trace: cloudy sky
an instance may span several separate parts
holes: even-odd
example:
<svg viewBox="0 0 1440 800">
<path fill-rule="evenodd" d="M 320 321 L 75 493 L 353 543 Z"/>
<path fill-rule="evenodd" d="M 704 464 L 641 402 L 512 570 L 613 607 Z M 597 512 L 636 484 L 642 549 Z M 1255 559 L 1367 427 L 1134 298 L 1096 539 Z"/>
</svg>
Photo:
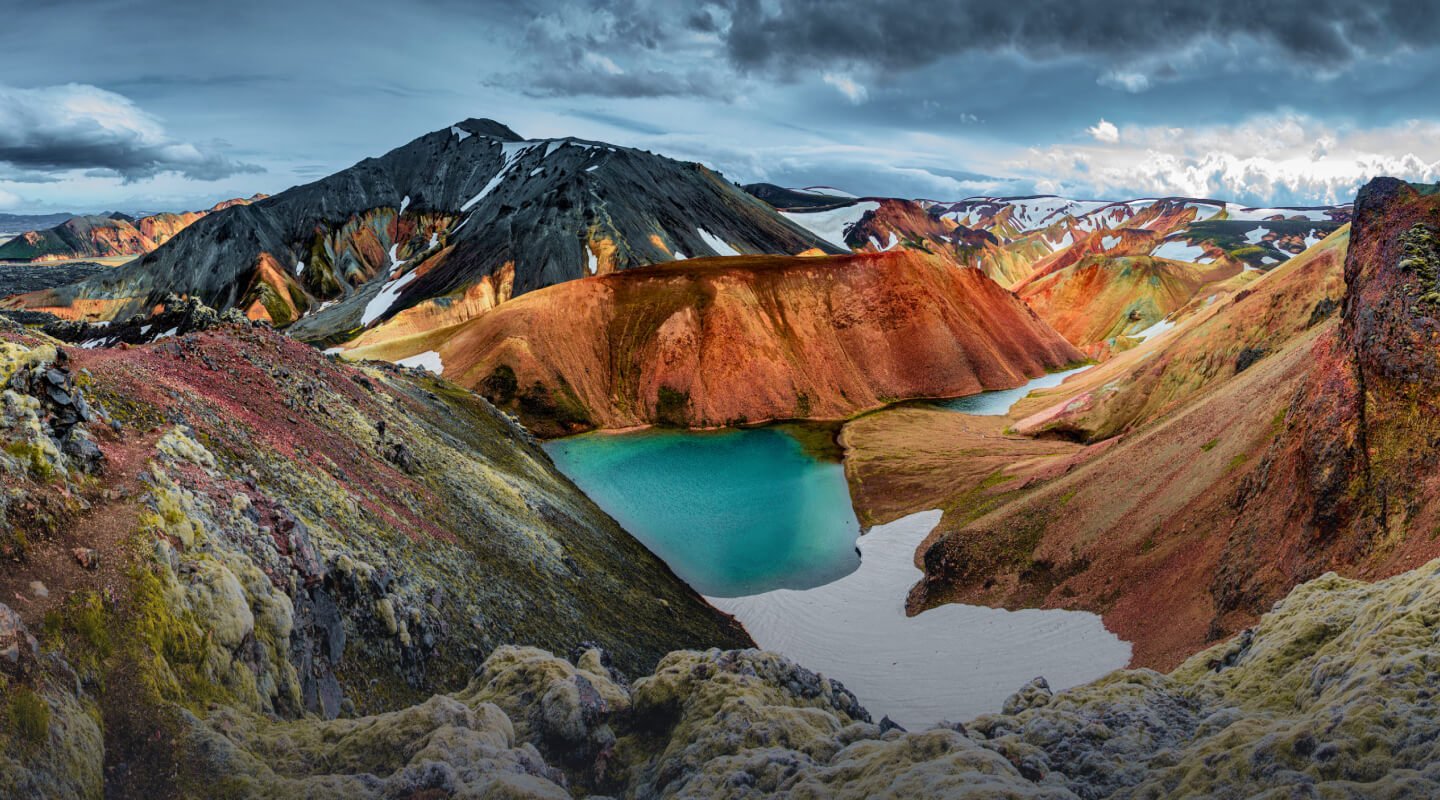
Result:
<svg viewBox="0 0 1440 800">
<path fill-rule="evenodd" d="M 1390 174 L 1423 181 L 1440 181 L 1440 21 L 1428 0 L 1159 0 L 1151 4 L 1102 0 L 720 0 L 695 4 L 649 0 L 505 2 L 482 0 L 176 2 L 172 0 L 49 0 L 10 5 L 0 32 L 0 211 L 186 208 L 303 183 L 466 117 L 492 117 L 531 137 L 572 135 L 635 146 L 710 164 L 734 180 L 837 186 L 859 193 L 941 198 L 1039 192 L 1107 198 L 1181 194 L 1277 205 L 1346 201 L 1368 176 Z"/>
</svg>

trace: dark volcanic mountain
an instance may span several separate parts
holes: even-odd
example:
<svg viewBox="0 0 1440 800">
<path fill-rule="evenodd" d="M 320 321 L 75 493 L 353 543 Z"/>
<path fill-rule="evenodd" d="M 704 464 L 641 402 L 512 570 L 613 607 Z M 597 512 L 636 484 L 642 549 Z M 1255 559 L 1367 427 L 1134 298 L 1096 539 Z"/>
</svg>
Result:
<svg viewBox="0 0 1440 800">
<path fill-rule="evenodd" d="M 11 305 L 52 310 L 61 316 L 115 318 L 151 308 L 169 292 L 194 296 L 219 309 L 239 307 L 252 317 L 287 326 L 306 318 L 292 333 L 314 340 L 347 333 L 433 297 L 448 306 L 483 284 L 493 302 L 567 280 L 691 256 L 742 253 L 791 254 L 813 249 L 836 250 L 700 164 L 679 162 L 642 151 L 574 139 L 526 140 L 495 121 L 471 119 L 425 136 L 317 182 L 290 189 L 264 201 L 202 219 L 161 248 L 121 270 L 61 290 L 24 296 Z"/>
</svg>

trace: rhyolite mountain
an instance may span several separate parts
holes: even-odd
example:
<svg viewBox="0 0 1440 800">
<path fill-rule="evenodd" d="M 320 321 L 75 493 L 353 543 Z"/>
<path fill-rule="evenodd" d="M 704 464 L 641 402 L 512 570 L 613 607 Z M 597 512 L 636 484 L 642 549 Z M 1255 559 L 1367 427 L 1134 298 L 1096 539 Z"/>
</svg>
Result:
<svg viewBox="0 0 1440 800">
<path fill-rule="evenodd" d="M 575 278 L 690 257 L 732 252 L 789 254 L 833 248 L 705 167 L 632 149 L 574 139 L 526 140 L 497 121 L 471 119 L 421 137 L 378 158 L 370 158 L 329 177 L 200 220 L 158 250 L 117 271 L 52 292 L 26 296 L 11 304 L 48 310 L 67 317 L 111 319 L 145 311 L 171 293 L 196 297 L 218 309 L 238 308 L 250 316 L 284 327 L 306 319 L 292 334 L 314 340 L 351 332 L 427 299 L 451 305 L 482 284 L 495 286 L 501 300 Z"/>
<path fill-rule="evenodd" d="M 1030 379 L 1083 360 L 1083 356 L 1018 299 L 977 270 L 961 268 L 937 256 L 912 250 L 823 257 L 742 257 L 698 259 L 568 282 L 520 297 L 460 325 L 438 329 L 402 315 L 356 339 L 346 357 L 405 360 L 432 354 L 434 368 L 456 383 L 479 390 L 499 406 L 514 409 L 533 430 L 546 435 L 656 423 L 689 427 L 708 427 L 790 419 L 842 419 L 904 399 L 954 396 L 1019 386 Z"/>
<path fill-rule="evenodd" d="M 264 198 L 264 194 L 246 198 L 239 198 L 223 201 L 204 211 L 164 212 L 136 217 L 118 212 L 98 215 L 72 216 L 49 228 L 26 230 L 11 240 L 0 245 L 0 261 L 9 260 L 33 262 L 46 262 L 92 258 L 109 258 L 150 253 L 191 224 L 207 215 L 233 206 L 247 204 Z"/>
</svg>

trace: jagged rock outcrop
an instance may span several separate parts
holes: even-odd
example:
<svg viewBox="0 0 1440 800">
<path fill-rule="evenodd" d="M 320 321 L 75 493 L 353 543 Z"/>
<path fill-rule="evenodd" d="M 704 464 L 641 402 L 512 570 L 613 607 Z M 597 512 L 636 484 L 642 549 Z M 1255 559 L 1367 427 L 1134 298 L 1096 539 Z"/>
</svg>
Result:
<svg viewBox="0 0 1440 800">
<path fill-rule="evenodd" d="M 654 423 L 699 427 L 792 418 L 838 419 L 905 398 L 953 396 L 1012 386 L 1084 358 L 1020 302 L 981 273 L 907 248 L 884 253 L 822 258 L 724 258 L 664 265 L 563 284 L 509 302 L 458 328 L 414 335 L 402 320 L 361 337 L 346 356 L 402 360 L 433 350 L 448 379 L 485 393 L 494 403 L 516 410 L 531 428 L 549 434 Z"/>
</svg>

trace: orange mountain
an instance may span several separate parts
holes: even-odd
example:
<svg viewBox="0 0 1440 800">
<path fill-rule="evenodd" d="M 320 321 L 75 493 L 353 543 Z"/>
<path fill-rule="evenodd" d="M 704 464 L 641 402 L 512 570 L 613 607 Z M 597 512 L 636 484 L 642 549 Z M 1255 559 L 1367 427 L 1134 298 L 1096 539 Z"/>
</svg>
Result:
<svg viewBox="0 0 1440 800">
<path fill-rule="evenodd" d="M 385 325 L 364 335 L 348 355 L 399 360 L 433 352 L 450 380 L 478 389 L 546 434 L 657 423 L 702 427 L 790 418 L 839 419 L 906 398 L 955 396 L 1015 386 L 1084 357 L 1013 296 L 977 270 L 958 268 L 943 258 L 909 249 L 884 253 L 825 257 L 750 257 L 697 259 L 563 283 L 506 302 L 474 319 L 446 329 L 414 333 L 397 320 L 398 331 Z"/>
<path fill-rule="evenodd" d="M 239 198 L 222 201 L 206 211 L 166 212 L 135 218 L 122 214 L 82 216 L 74 217 L 51 229 L 27 231 L 0 246 L 0 260 L 17 260 L 33 262 L 50 262 L 89 258 L 110 258 L 145 254 L 153 251 L 190 225 L 209 214 L 237 205 L 244 205 L 266 198 L 262 193 L 249 198 Z"/>
</svg>

